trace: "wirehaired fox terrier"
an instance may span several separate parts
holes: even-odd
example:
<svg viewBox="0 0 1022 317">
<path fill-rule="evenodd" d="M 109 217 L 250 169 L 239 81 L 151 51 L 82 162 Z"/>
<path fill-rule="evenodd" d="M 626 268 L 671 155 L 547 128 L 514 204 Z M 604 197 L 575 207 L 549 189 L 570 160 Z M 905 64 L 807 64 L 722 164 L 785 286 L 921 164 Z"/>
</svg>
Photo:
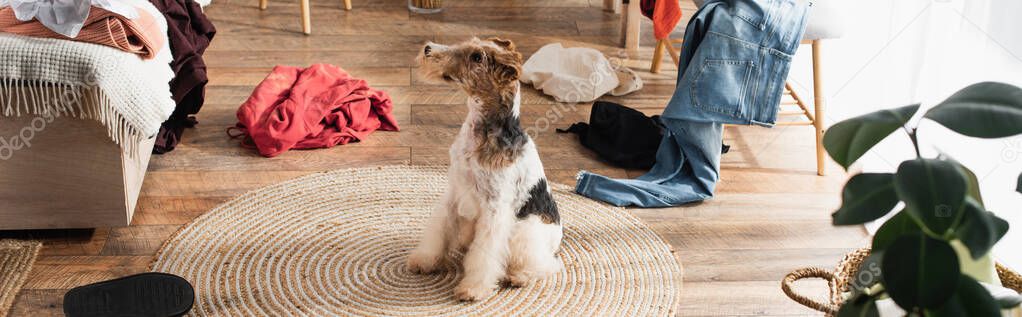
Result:
<svg viewBox="0 0 1022 317">
<path fill-rule="evenodd" d="M 503 279 L 515 286 L 522 286 L 560 271 L 562 265 L 556 254 L 560 247 L 562 232 L 558 210 L 553 200 L 535 144 L 522 128 L 519 121 L 520 91 L 518 80 L 521 73 L 522 56 L 511 41 L 494 38 L 484 40 L 474 39 L 451 46 L 427 43 L 417 58 L 421 75 L 428 80 L 456 85 L 468 94 L 468 114 L 449 152 L 448 188 L 430 217 L 418 246 L 410 255 L 407 263 L 410 271 L 426 274 L 436 271 L 441 261 L 453 250 L 466 251 L 463 261 L 464 276 L 454 291 L 457 299 L 471 301 L 480 300 L 492 294 Z"/>
</svg>

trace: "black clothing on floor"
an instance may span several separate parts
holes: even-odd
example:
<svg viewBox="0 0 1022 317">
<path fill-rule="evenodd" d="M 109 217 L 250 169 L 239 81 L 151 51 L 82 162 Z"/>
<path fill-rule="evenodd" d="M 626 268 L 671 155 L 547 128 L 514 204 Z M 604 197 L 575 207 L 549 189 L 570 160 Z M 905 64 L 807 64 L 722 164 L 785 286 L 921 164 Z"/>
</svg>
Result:
<svg viewBox="0 0 1022 317">
<path fill-rule="evenodd" d="M 176 107 L 170 118 L 163 123 L 154 146 L 153 153 L 162 154 L 173 150 L 180 140 L 184 128 L 193 127 L 196 122 L 192 116 L 198 113 L 204 102 L 205 85 L 208 81 L 205 64 L 202 56 L 216 33 L 216 29 L 203 12 L 201 7 L 193 0 L 149 0 L 166 18 L 168 26 L 168 39 L 173 59 L 171 67 L 176 76 L 170 83 L 172 97 L 176 103 Z"/>
<path fill-rule="evenodd" d="M 619 167 L 635 169 L 649 169 L 655 162 L 655 158 L 662 136 L 662 128 L 658 120 L 658 116 L 648 117 L 641 112 L 612 102 L 598 101 L 593 104 L 590 116 L 589 123 L 582 122 L 576 123 L 567 129 L 557 129 L 558 132 L 577 134 L 582 145 L 594 151 L 602 158 Z"/>
<path fill-rule="evenodd" d="M 616 166 L 631 169 L 649 169 L 654 165 L 657 153 L 663 134 L 663 127 L 659 120 L 659 116 L 648 117 L 640 111 L 611 102 L 603 101 L 596 101 L 593 106 L 590 115 L 589 123 L 581 122 L 573 124 L 567 129 L 557 129 L 557 132 L 577 134 L 582 145 L 594 151 L 603 159 Z M 722 148 L 722 153 L 727 153 L 731 146 L 725 144 Z"/>
</svg>

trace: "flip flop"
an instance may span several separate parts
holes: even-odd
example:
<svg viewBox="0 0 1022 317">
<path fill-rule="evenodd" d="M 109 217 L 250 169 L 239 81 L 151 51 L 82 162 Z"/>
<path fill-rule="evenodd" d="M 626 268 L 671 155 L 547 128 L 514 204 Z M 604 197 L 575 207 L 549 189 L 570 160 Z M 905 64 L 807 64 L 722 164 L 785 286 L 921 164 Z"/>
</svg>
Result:
<svg viewBox="0 0 1022 317">
<path fill-rule="evenodd" d="M 194 301 L 194 289 L 188 281 L 180 277 L 164 273 L 144 273 L 78 287 L 70 290 L 64 296 L 63 309 L 66 316 L 71 317 L 130 316 L 163 317 L 182 316 L 191 309 Z"/>
</svg>

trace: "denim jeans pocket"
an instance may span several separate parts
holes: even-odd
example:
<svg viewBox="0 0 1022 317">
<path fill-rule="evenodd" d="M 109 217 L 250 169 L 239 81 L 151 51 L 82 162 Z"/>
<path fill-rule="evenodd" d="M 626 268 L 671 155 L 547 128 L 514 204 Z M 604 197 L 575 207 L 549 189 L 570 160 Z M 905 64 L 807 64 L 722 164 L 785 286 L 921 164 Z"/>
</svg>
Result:
<svg viewBox="0 0 1022 317">
<path fill-rule="evenodd" d="M 744 112 L 742 108 L 751 83 L 756 66 L 753 61 L 743 60 L 720 60 L 708 59 L 703 61 L 698 72 L 695 76 L 690 87 L 693 105 L 702 110 L 715 112 L 734 117 L 742 117 Z"/>
</svg>

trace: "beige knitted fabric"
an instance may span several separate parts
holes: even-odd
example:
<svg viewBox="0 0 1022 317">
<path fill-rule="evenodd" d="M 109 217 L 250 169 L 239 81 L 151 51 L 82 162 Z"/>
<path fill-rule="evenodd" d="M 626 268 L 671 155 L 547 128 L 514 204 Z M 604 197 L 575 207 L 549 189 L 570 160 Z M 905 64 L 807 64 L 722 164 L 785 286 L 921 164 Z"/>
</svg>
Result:
<svg viewBox="0 0 1022 317">
<path fill-rule="evenodd" d="M 172 59 L 168 45 L 164 45 L 153 60 L 142 60 L 139 56 L 106 46 L 55 39 L 27 37 L 0 32 L 0 116 L 30 116 L 50 113 L 59 116 L 70 116 L 97 120 L 106 125 L 114 142 L 123 146 L 133 144 L 156 135 L 160 126 L 174 110 L 175 104 L 171 97 L 169 82 L 175 76 L 169 65 Z M 123 0 L 150 13 L 156 20 L 166 43 L 167 24 L 161 13 L 146 0 Z"/>
<path fill-rule="evenodd" d="M 552 277 L 522 288 L 504 288 L 482 302 L 462 303 L 453 298 L 453 289 L 462 276 L 457 264 L 447 263 L 445 272 L 431 275 L 412 274 L 405 267 L 406 257 L 419 238 L 424 222 L 446 186 L 445 168 L 394 166 L 343 170 L 312 175 L 250 192 L 218 207 L 185 226 L 161 248 L 151 269 L 183 276 L 194 284 L 198 297 L 191 316 L 639 316 L 673 316 L 682 284 L 680 266 L 668 245 L 638 219 L 625 210 L 575 195 L 567 186 L 553 185 L 553 193 L 562 215 L 564 238 L 560 255 L 566 268 Z"/>
<path fill-rule="evenodd" d="M 6 316 L 18 293 L 24 284 L 31 270 L 32 266 L 41 247 L 41 243 L 34 241 L 4 240 L 0 240 L 0 317 Z"/>
</svg>

